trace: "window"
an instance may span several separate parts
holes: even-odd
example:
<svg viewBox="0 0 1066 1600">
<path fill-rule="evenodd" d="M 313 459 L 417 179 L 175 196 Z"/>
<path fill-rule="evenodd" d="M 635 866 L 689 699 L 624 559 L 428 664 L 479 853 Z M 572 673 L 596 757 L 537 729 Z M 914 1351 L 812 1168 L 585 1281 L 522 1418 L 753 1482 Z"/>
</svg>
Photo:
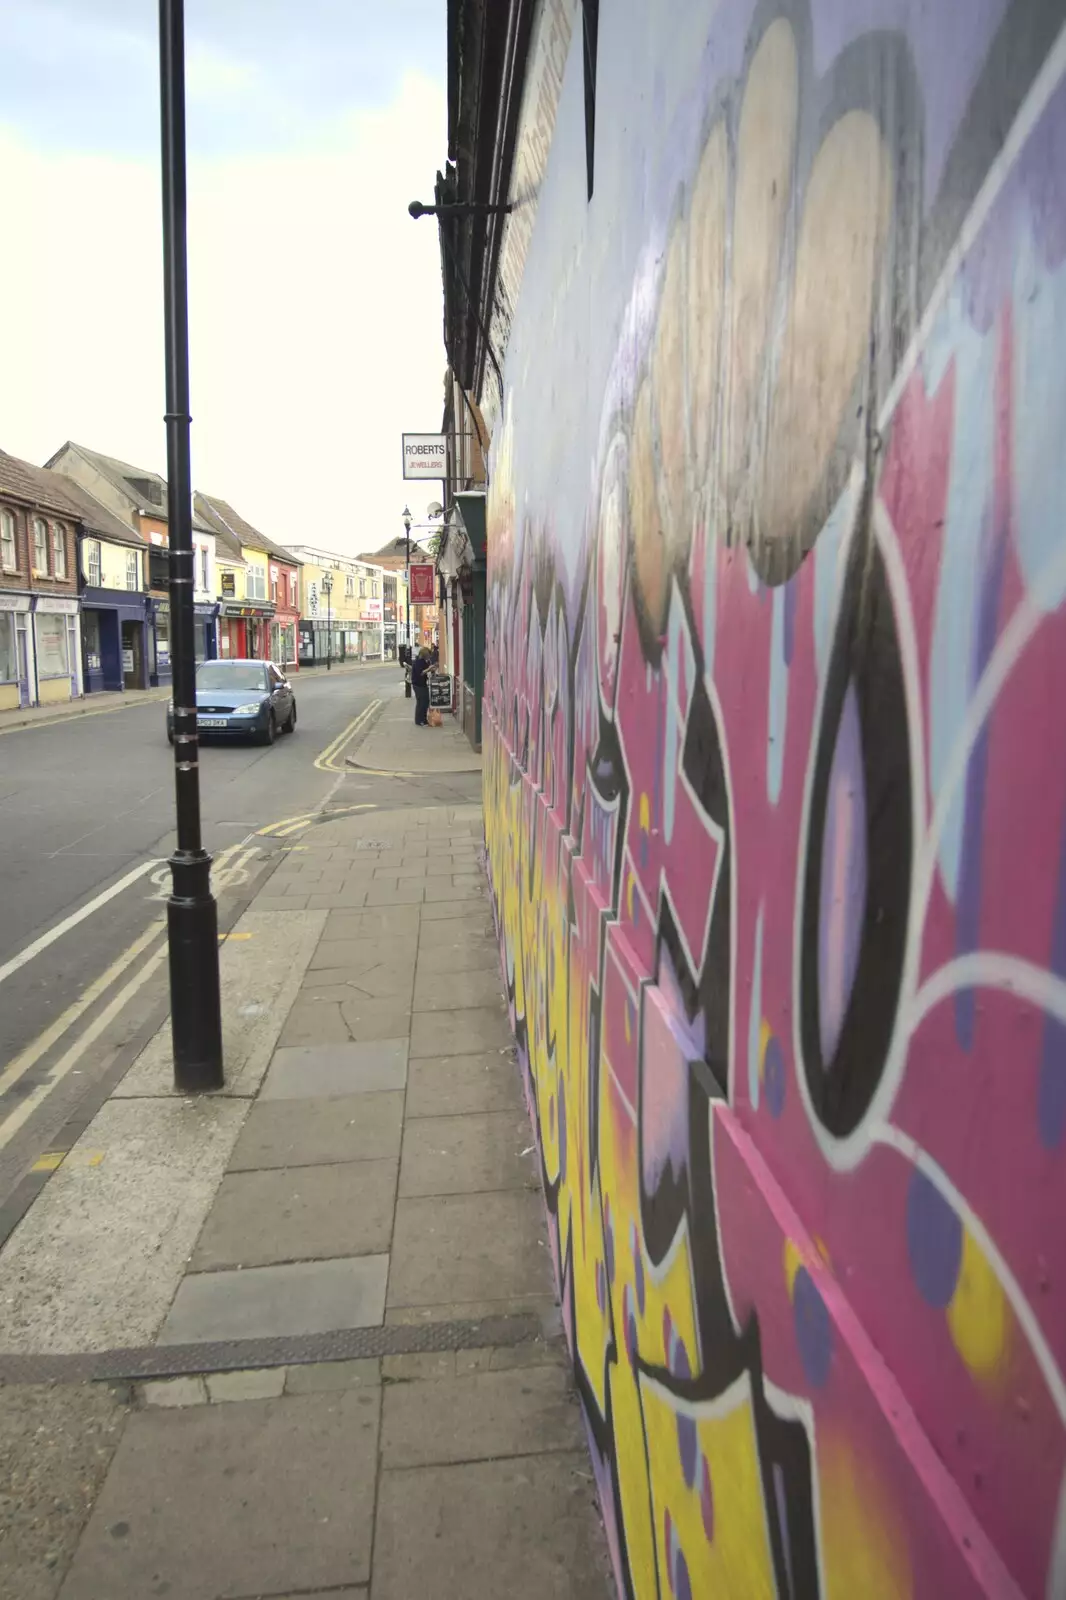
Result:
<svg viewBox="0 0 1066 1600">
<path fill-rule="evenodd" d="M 207 546 L 201 546 L 199 551 L 200 557 L 200 566 L 201 588 L 203 591 L 210 592 L 209 574 L 209 552 Z"/>
<path fill-rule="evenodd" d="M 278 601 L 278 582 L 276 574 L 272 574 L 271 579 L 271 600 L 276 606 Z"/>
<path fill-rule="evenodd" d="M 34 549 L 33 569 L 36 574 L 48 575 L 48 532 L 47 525 L 41 518 L 35 518 L 33 523 Z"/>
<path fill-rule="evenodd" d="M 246 597 L 250 600 L 265 600 L 267 592 L 267 581 L 265 568 L 249 564 L 246 573 Z"/>
<path fill-rule="evenodd" d="M 170 658 L 169 637 L 169 617 L 165 614 L 157 613 L 155 624 L 157 664 L 164 667 L 169 665 Z"/>
<path fill-rule="evenodd" d="M 36 632 L 38 671 L 41 677 L 64 677 L 69 675 L 68 636 L 66 616 L 37 613 L 36 618 Z"/>
<path fill-rule="evenodd" d="M 52 526 L 53 576 L 58 579 L 65 579 L 67 575 L 66 542 L 66 530 L 63 524 L 57 523 Z"/>
<path fill-rule="evenodd" d="M 0 512 L 0 567 L 6 571 L 14 571 L 17 567 L 17 552 L 14 517 L 11 512 L 3 508 Z"/>
<path fill-rule="evenodd" d="M 86 572 L 87 582 L 90 587 L 99 587 L 101 583 L 101 549 L 99 541 L 88 541 L 86 545 Z"/>
<path fill-rule="evenodd" d="M 139 556 L 137 550 L 128 550 L 126 560 L 126 590 L 137 590 L 140 586 L 140 573 Z"/>
<path fill-rule="evenodd" d="M 297 575 L 294 573 L 289 573 L 290 607 L 297 608 Z"/>
<path fill-rule="evenodd" d="M 0 611 L 0 682 L 14 682 L 17 678 L 15 626 L 16 625 L 14 613 Z"/>
<path fill-rule="evenodd" d="M 365 598 L 366 592 L 366 579 L 361 577 L 359 581 L 359 594 L 360 598 Z"/>
<path fill-rule="evenodd" d="M 379 590 L 378 581 L 375 579 L 371 581 L 371 595 L 373 598 L 377 598 L 379 594 Z"/>
<path fill-rule="evenodd" d="M 354 596 L 354 580 L 352 576 L 348 574 L 345 581 L 345 589 L 346 597 L 351 598 Z"/>
</svg>

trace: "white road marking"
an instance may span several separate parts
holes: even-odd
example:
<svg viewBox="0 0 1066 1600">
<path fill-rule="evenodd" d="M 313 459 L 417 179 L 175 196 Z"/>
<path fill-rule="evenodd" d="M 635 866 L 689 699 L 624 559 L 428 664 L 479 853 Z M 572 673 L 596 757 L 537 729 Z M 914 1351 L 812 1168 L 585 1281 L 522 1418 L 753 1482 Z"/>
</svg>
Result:
<svg viewBox="0 0 1066 1600">
<path fill-rule="evenodd" d="M 39 954 L 110 901 L 143 876 L 159 866 L 157 858 L 143 863 L 99 895 L 34 941 L 0 968 L 0 983 L 26 965 Z"/>
</svg>

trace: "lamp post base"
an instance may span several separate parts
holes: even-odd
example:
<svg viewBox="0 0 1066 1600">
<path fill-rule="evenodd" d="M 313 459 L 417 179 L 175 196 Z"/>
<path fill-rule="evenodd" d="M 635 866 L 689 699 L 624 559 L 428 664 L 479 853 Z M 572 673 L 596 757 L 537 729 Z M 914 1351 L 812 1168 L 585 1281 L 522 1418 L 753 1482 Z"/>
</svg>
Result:
<svg viewBox="0 0 1066 1600">
<path fill-rule="evenodd" d="M 193 854 L 180 851 L 170 860 L 176 887 L 167 903 L 171 1013 L 175 1089 L 184 1093 L 200 1093 L 224 1087 L 218 945 L 217 905 L 210 891 L 210 857 L 204 850 Z"/>
</svg>

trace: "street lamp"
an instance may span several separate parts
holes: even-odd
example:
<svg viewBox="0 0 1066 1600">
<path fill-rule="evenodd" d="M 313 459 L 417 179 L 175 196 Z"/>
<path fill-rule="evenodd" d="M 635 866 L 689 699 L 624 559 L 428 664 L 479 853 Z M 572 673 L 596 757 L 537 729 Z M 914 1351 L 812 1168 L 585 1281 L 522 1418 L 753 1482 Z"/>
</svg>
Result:
<svg viewBox="0 0 1066 1600">
<path fill-rule="evenodd" d="M 326 595 L 327 601 L 327 671 L 331 670 L 332 635 L 331 620 L 331 596 L 333 584 L 332 573 L 328 571 L 323 574 L 321 586 Z"/>
<path fill-rule="evenodd" d="M 185 1094 L 220 1089 L 224 1084 L 216 903 L 210 887 L 211 856 L 203 849 L 200 816 L 194 613 L 194 562 L 191 525 L 190 406 L 189 394 L 184 28 L 183 0 L 159 0 L 166 413 L 173 712 L 176 807 L 176 850 L 171 858 L 172 892 L 167 903 L 168 949 L 175 1089 Z"/>
<path fill-rule="evenodd" d="M 413 520 L 409 509 L 406 505 L 401 518 L 405 527 L 406 549 L 406 630 L 407 652 L 407 670 L 405 676 L 405 697 L 410 699 L 412 693 L 410 668 L 411 664 L 410 565 L 410 532 Z"/>
</svg>

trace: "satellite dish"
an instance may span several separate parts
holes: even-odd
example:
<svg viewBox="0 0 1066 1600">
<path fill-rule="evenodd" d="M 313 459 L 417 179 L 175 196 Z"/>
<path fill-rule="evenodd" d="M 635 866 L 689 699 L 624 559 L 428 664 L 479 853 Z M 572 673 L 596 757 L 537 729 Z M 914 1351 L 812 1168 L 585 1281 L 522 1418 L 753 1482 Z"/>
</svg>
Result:
<svg viewBox="0 0 1066 1600">
<path fill-rule="evenodd" d="M 427 516 L 432 519 L 442 517 L 444 513 L 444 508 L 440 502 L 434 501 L 427 506 Z"/>
</svg>

